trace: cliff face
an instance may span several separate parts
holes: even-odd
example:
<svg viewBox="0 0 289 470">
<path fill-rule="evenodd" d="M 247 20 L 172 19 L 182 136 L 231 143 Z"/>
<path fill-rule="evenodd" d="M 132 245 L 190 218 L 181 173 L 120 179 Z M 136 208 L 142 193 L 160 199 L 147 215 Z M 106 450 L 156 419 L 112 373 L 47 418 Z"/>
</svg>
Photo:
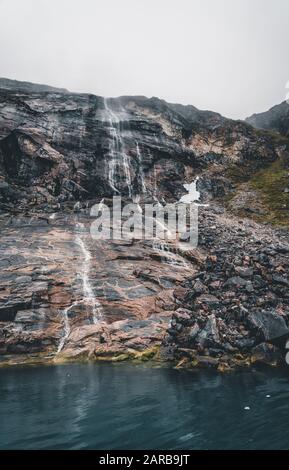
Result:
<svg viewBox="0 0 289 470">
<path fill-rule="evenodd" d="M 258 188 L 250 184 L 255 176 L 288 159 L 288 142 L 239 121 L 228 120 L 218 114 L 153 98 L 127 96 L 108 100 L 94 95 L 72 93 L 39 85 L 10 83 L 5 80 L 0 89 L 0 213 L 1 235 L 0 260 L 0 353 L 6 362 L 11 355 L 13 361 L 34 360 L 32 355 L 50 360 L 79 357 L 124 359 L 130 357 L 145 359 L 152 357 L 178 359 L 183 364 L 204 364 L 222 368 L 245 363 L 252 357 L 270 362 L 281 358 L 282 350 L 278 348 L 288 335 L 288 238 L 286 230 L 275 229 L 232 215 L 225 206 L 238 214 L 243 211 L 248 214 L 264 210 L 264 204 Z M 175 202 L 184 194 L 183 184 L 191 182 L 197 176 L 201 198 L 209 203 L 209 207 L 200 209 L 200 232 L 198 249 L 183 253 L 174 242 L 123 240 L 95 241 L 89 235 L 89 209 L 93 203 L 103 200 L 109 205 L 113 195 L 121 195 L 127 200 L 137 200 L 142 207 L 145 202 Z M 282 213 L 289 215 L 285 206 Z"/>
<path fill-rule="evenodd" d="M 284 145 L 285 152 L 281 152 L 279 159 L 272 164 L 253 175 L 250 182 L 246 186 L 246 190 L 254 196 L 255 191 L 259 195 L 261 204 L 257 209 L 256 216 L 259 220 L 288 226 L 289 220 L 288 214 L 289 200 L 289 187 L 288 172 L 289 168 L 288 155 L 289 119 L 289 106 L 287 101 L 273 107 L 266 112 L 252 115 L 245 121 L 261 132 L 267 131 L 281 146 Z M 233 198 L 233 203 L 237 201 L 237 206 L 240 201 L 243 209 L 248 203 L 244 203 L 244 198 L 237 195 L 237 198 Z M 253 199 L 249 197 L 249 203 Z"/>
<path fill-rule="evenodd" d="M 246 119 L 246 122 L 256 128 L 261 129 L 272 130 L 278 132 L 285 137 L 289 137 L 289 104 L 285 101 L 271 108 L 267 111 L 259 114 L 254 114 Z"/>
<path fill-rule="evenodd" d="M 196 174 L 201 175 L 200 186 L 206 197 L 221 196 L 230 190 L 231 180 L 225 175 L 230 167 L 251 172 L 264 167 L 277 159 L 280 147 L 270 136 L 259 134 L 251 127 L 241 122 L 230 121 L 215 113 L 198 110 L 194 107 L 170 104 L 156 98 L 126 97 L 105 100 L 97 96 L 64 92 L 34 90 L 31 86 L 28 91 L 16 89 L 13 81 L 13 88 L 0 88 L 0 158 L 1 198 L 7 209 L 17 206 L 22 210 L 28 207 L 44 208 L 46 204 L 51 211 L 58 205 L 71 201 L 92 199 L 98 196 L 109 197 L 118 190 L 123 194 L 140 194 L 145 180 L 146 197 L 161 196 L 170 199 L 180 196 L 183 191 L 182 184 Z"/>
</svg>

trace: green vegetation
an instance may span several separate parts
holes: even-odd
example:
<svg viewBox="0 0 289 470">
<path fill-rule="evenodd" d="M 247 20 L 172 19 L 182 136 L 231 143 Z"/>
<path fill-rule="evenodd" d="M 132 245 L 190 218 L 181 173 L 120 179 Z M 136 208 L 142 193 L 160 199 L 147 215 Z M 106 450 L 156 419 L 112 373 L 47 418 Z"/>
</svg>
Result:
<svg viewBox="0 0 289 470">
<path fill-rule="evenodd" d="M 272 130 L 259 129 L 255 129 L 255 133 L 259 136 L 264 138 L 266 136 L 272 139 L 273 143 L 279 145 L 284 145 L 288 146 L 288 137 L 283 136 L 276 131 Z"/>
<path fill-rule="evenodd" d="M 280 158 L 268 167 L 256 173 L 251 180 L 252 187 L 260 192 L 260 195 L 264 204 L 268 210 L 268 212 L 262 219 L 274 224 L 289 226 L 289 193 L 283 191 L 289 187 L 289 161 L 284 158 Z"/>
<path fill-rule="evenodd" d="M 243 162 L 242 165 L 233 165 L 227 169 L 226 176 L 231 180 L 234 185 L 234 189 L 223 198 L 223 203 L 228 206 L 230 202 L 238 193 L 242 188 L 242 183 L 246 183 L 261 196 L 259 201 L 267 212 L 261 215 L 256 212 L 249 213 L 239 210 L 239 216 L 249 216 L 260 222 L 267 222 L 276 225 L 289 226 L 289 193 L 284 191 L 289 187 L 289 157 L 284 155 L 289 154 L 289 139 L 280 135 L 279 133 L 269 130 L 264 130 L 254 129 L 255 135 L 260 139 L 260 143 L 265 140 L 267 143 L 268 148 L 277 149 L 282 152 L 284 156 L 271 163 L 267 161 L 258 160 L 256 161 L 252 158 L 248 161 Z M 263 168 L 259 169 L 262 164 Z"/>
</svg>

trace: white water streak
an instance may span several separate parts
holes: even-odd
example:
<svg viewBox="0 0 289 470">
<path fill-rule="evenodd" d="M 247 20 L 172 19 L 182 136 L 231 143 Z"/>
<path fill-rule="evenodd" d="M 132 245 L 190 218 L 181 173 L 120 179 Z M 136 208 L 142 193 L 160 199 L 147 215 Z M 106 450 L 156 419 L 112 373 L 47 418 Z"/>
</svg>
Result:
<svg viewBox="0 0 289 470">
<path fill-rule="evenodd" d="M 153 250 L 159 254 L 161 258 L 162 262 L 174 266 L 180 266 L 184 268 L 188 268 L 189 267 L 183 257 L 178 254 L 175 253 L 170 251 L 169 245 L 164 241 L 163 240 L 155 239 L 153 242 Z"/>
<path fill-rule="evenodd" d="M 130 161 L 129 157 L 126 152 L 120 129 L 120 121 L 119 117 L 109 106 L 106 98 L 104 98 L 104 103 L 106 118 L 109 124 L 109 130 L 111 138 L 111 142 L 109 151 L 108 174 L 108 180 L 111 187 L 115 192 L 119 193 L 117 186 L 117 174 L 118 170 L 123 172 L 126 185 L 128 189 L 130 198 L 132 194 L 132 187 L 130 167 Z"/>
<path fill-rule="evenodd" d="M 61 352 L 70 334 L 71 329 L 70 326 L 68 315 L 69 310 L 75 306 L 77 302 L 74 302 L 73 304 L 62 311 L 63 323 L 63 331 L 64 333 L 60 340 L 57 351 L 57 354 Z"/>
<path fill-rule="evenodd" d="M 139 175 L 141 182 L 141 190 L 143 194 L 146 194 L 147 190 L 144 175 L 143 168 L 142 155 L 140 151 L 138 142 L 136 142 L 136 149 L 138 164 L 139 171 Z"/>
<path fill-rule="evenodd" d="M 93 318 L 93 323 L 96 325 L 102 316 L 102 306 L 95 297 L 92 286 L 91 286 L 89 277 L 91 262 L 91 256 L 90 252 L 87 248 L 83 239 L 78 235 L 75 240 L 76 244 L 80 247 L 84 260 L 82 264 L 82 268 L 79 274 L 82 281 L 83 292 L 84 296 L 84 300 L 87 304 L 91 306 L 92 310 Z"/>
</svg>

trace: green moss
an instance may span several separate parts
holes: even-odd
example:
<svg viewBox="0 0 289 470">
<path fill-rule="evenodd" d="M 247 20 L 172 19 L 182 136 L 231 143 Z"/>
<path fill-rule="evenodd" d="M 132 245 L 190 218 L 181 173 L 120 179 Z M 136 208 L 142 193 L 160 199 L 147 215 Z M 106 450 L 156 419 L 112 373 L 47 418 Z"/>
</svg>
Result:
<svg viewBox="0 0 289 470">
<path fill-rule="evenodd" d="M 125 361 L 130 359 L 130 355 L 128 354 L 122 353 L 124 354 L 121 354 L 111 357 L 111 361 L 114 362 L 120 362 Z"/>
<path fill-rule="evenodd" d="M 138 360 L 144 361 L 155 360 L 158 358 L 159 354 L 160 346 L 158 345 L 156 345 L 154 346 L 145 350 L 141 352 L 138 352 L 134 354 L 134 358 Z"/>
<path fill-rule="evenodd" d="M 228 363 L 224 362 L 220 362 L 220 363 L 217 368 L 218 371 L 223 373 L 232 371 L 233 370 L 231 366 Z"/>
<path fill-rule="evenodd" d="M 271 130 L 257 129 L 255 129 L 255 131 L 256 135 L 264 138 L 265 137 L 269 137 L 273 142 L 274 143 L 280 145 L 287 145 L 289 144 L 289 140 L 288 137 L 282 136 L 279 132 Z"/>
<path fill-rule="evenodd" d="M 242 165 L 233 165 L 228 168 L 225 174 L 225 176 L 229 178 L 235 184 L 247 182 L 252 174 L 252 166 L 249 164 L 244 162 Z"/>
<path fill-rule="evenodd" d="M 289 188 L 289 179 L 288 175 L 289 169 L 289 161 L 281 157 L 267 168 L 256 173 L 250 181 L 253 188 L 259 191 L 262 201 L 267 209 L 266 215 L 262 216 L 263 221 L 267 221 L 274 224 L 289 226 L 289 193 L 284 192 L 285 188 Z"/>
<path fill-rule="evenodd" d="M 108 351 L 103 353 L 99 352 L 93 357 L 93 361 L 116 362 L 131 361 L 142 362 L 152 360 L 157 360 L 158 358 L 160 346 L 156 345 L 139 352 L 131 349 L 124 352 L 123 350 L 121 351 L 112 353 Z"/>
<path fill-rule="evenodd" d="M 192 368 L 193 367 L 197 367 L 199 363 L 197 359 L 195 358 L 193 358 L 190 364 Z"/>
<path fill-rule="evenodd" d="M 131 354 L 121 351 L 117 352 L 108 352 L 95 354 L 91 359 L 96 362 L 120 362 L 132 359 L 133 357 Z"/>
</svg>

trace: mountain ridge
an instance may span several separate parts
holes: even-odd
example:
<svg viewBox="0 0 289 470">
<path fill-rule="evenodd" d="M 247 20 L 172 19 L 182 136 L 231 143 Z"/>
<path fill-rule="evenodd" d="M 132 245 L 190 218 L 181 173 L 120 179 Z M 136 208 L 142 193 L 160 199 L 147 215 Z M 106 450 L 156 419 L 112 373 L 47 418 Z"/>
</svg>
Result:
<svg viewBox="0 0 289 470">
<path fill-rule="evenodd" d="M 5 77 L 0 77 L 0 87 L 5 89 L 16 90 L 30 91 L 41 92 L 51 92 L 68 93 L 68 90 L 64 88 L 60 88 L 44 84 L 40 84 L 32 82 L 26 81 L 22 81 L 13 79 L 9 79 Z"/>
<path fill-rule="evenodd" d="M 268 110 L 264 112 L 260 113 L 256 113 L 246 119 L 245 121 L 250 124 L 254 127 L 261 129 L 271 130 L 279 133 L 285 137 L 289 137 L 289 104 L 285 101 L 281 103 L 272 107 Z"/>
</svg>

